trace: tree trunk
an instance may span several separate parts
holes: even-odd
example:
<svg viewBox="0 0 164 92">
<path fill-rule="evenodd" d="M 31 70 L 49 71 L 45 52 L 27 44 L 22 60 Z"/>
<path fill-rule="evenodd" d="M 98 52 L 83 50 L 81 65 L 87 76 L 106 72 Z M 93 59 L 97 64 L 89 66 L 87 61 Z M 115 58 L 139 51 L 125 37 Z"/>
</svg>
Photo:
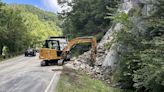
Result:
<svg viewBox="0 0 164 92">
<path fill-rule="evenodd" d="M 4 45 L 0 44 L 0 55 L 2 55 L 2 50 L 3 46 Z"/>
</svg>

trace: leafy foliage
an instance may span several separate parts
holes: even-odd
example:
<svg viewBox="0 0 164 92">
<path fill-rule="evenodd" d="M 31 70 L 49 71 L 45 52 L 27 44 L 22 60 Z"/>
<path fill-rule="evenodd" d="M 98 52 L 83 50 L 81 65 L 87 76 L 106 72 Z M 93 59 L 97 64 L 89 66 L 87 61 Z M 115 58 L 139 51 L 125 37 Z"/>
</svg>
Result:
<svg viewBox="0 0 164 92">
<path fill-rule="evenodd" d="M 110 21 L 111 20 L 108 20 L 104 19 L 104 15 L 105 17 L 108 10 L 106 8 L 107 6 L 111 8 L 115 8 L 117 4 L 116 1 L 120 1 L 118 0 L 84 0 L 72 0 L 72 2 L 68 2 L 68 0 L 58 0 L 61 5 L 66 4 L 70 6 L 71 8 L 71 10 L 69 11 L 63 11 L 63 13 L 61 13 L 61 17 L 65 18 L 63 25 L 64 33 L 65 34 L 71 34 L 71 39 L 72 37 L 81 36 L 97 36 L 97 38 L 99 41 L 108 28 Z M 103 34 L 101 35 L 96 35 L 98 34 Z M 114 10 L 113 12 L 115 12 Z"/>
</svg>

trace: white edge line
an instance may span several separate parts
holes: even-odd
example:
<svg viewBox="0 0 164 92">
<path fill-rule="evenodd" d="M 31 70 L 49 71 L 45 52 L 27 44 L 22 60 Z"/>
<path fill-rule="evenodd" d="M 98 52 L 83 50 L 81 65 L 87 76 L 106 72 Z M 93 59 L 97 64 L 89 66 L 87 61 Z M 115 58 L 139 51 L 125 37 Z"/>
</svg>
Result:
<svg viewBox="0 0 164 92">
<path fill-rule="evenodd" d="M 49 84 L 44 92 L 48 92 L 48 91 L 50 88 L 55 78 L 56 74 L 55 72 Z"/>
</svg>

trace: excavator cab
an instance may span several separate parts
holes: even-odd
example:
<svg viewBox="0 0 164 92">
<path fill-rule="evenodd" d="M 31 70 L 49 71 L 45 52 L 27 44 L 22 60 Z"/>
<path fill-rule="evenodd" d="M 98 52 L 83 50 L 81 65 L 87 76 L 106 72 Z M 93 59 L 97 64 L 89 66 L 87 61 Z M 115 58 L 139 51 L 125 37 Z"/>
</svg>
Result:
<svg viewBox="0 0 164 92">
<path fill-rule="evenodd" d="M 42 66 L 47 65 L 52 62 L 53 64 L 54 60 L 56 62 L 61 59 L 62 50 L 63 50 L 66 45 L 67 47 L 67 38 L 65 37 L 49 37 L 48 39 L 44 41 L 43 46 L 40 50 L 39 57 L 39 58 L 43 60 L 41 63 Z"/>
<path fill-rule="evenodd" d="M 60 56 L 62 52 L 61 49 L 60 45 L 60 41 L 58 40 L 46 40 L 43 46 L 43 48 L 52 49 L 50 50 L 55 50 L 57 54 L 57 56 Z"/>
</svg>

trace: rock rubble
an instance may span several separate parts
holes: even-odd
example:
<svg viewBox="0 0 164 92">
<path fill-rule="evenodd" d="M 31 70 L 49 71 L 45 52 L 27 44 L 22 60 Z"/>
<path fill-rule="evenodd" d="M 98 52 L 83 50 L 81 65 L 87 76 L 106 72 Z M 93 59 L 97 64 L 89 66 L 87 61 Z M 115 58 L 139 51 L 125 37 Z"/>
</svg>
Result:
<svg viewBox="0 0 164 92">
<path fill-rule="evenodd" d="M 111 71 L 110 67 L 104 67 L 103 64 L 104 60 L 105 60 L 107 55 L 109 52 L 109 50 L 104 47 L 104 44 L 111 41 L 112 37 L 109 37 L 110 34 L 111 36 L 110 30 L 111 32 L 111 28 L 102 39 L 98 45 L 97 48 L 97 55 L 95 65 L 96 66 L 92 67 L 90 66 L 91 60 L 91 51 L 86 52 L 78 57 L 79 58 L 73 58 L 72 61 L 65 65 L 68 67 L 72 67 L 70 68 L 80 71 L 82 71 L 89 75 L 93 78 L 100 79 L 100 80 L 104 80 L 108 83 L 110 83 L 110 79 L 109 76 L 107 76 Z"/>
</svg>

